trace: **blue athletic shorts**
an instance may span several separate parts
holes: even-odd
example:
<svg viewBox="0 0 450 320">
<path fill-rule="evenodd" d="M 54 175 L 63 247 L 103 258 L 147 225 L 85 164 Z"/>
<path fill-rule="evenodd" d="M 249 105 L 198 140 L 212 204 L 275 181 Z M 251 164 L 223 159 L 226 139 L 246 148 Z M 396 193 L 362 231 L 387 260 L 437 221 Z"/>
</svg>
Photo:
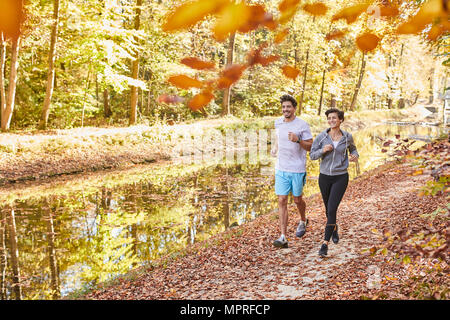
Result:
<svg viewBox="0 0 450 320">
<path fill-rule="evenodd" d="M 291 191 L 293 195 L 297 197 L 302 195 L 303 186 L 305 185 L 306 181 L 306 173 L 298 173 L 288 172 L 276 170 L 275 175 L 275 191 L 276 195 L 288 195 Z"/>
</svg>

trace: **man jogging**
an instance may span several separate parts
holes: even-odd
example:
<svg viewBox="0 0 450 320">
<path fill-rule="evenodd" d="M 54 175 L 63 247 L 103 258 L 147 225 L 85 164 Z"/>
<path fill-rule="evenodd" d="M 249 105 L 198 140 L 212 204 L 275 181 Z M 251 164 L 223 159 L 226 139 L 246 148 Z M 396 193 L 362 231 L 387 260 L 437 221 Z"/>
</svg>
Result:
<svg viewBox="0 0 450 320">
<path fill-rule="evenodd" d="M 307 222 L 305 214 L 306 205 L 302 197 L 302 193 L 306 178 L 306 154 L 311 148 L 313 138 L 308 124 L 303 120 L 295 116 L 297 103 L 294 97 L 286 94 L 280 98 L 283 116 L 275 121 L 275 126 L 277 137 L 276 145 L 272 148 L 271 152 L 274 157 L 278 153 L 275 171 L 275 191 L 278 197 L 279 218 L 281 237 L 273 242 L 274 246 L 282 248 L 288 248 L 288 242 L 286 236 L 287 232 L 288 216 L 287 207 L 288 199 L 288 195 L 292 192 L 294 202 L 297 207 L 301 217 L 296 233 L 296 237 L 302 237 L 305 233 Z"/>
</svg>

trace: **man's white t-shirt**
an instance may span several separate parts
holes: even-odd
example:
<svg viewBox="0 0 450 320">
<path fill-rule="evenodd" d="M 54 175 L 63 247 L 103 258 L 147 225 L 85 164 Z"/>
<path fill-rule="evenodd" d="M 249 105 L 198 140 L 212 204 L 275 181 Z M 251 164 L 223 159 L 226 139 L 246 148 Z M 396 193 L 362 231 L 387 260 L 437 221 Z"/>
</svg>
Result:
<svg viewBox="0 0 450 320">
<path fill-rule="evenodd" d="M 278 142 L 278 155 L 275 169 L 282 171 L 300 173 L 306 172 L 306 157 L 307 151 L 301 147 L 299 143 L 293 142 L 289 140 L 288 133 L 291 132 L 295 134 L 303 140 L 313 139 L 309 125 L 303 120 L 297 117 L 293 120 L 289 122 L 285 122 L 283 117 L 275 120 L 275 126 Z"/>
</svg>

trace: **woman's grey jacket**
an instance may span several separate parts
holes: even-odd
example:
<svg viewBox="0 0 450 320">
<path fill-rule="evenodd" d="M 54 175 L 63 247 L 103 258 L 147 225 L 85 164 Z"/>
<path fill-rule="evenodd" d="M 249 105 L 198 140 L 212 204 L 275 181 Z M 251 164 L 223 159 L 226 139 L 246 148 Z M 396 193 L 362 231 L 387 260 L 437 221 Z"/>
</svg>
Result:
<svg viewBox="0 0 450 320">
<path fill-rule="evenodd" d="M 352 154 L 359 157 L 352 135 L 344 130 L 341 130 L 343 136 L 342 137 L 335 148 L 334 148 L 332 139 L 328 133 L 331 129 L 329 128 L 320 133 L 314 140 L 310 152 L 310 159 L 313 160 L 321 159 L 320 168 L 320 173 L 327 175 L 339 175 L 347 173 L 347 169 L 349 164 L 348 151 Z M 323 147 L 328 144 L 333 145 L 333 150 L 325 153 L 323 153 Z"/>
</svg>

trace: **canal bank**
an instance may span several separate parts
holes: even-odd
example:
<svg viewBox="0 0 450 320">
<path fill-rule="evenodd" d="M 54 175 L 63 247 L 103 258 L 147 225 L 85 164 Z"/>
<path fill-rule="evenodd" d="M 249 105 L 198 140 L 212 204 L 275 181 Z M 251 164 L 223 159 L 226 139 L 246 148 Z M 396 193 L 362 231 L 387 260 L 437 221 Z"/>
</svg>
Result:
<svg viewBox="0 0 450 320">
<path fill-rule="evenodd" d="M 122 128 L 78 128 L 74 129 L 8 133 L 0 133 L 0 186 L 5 186 L 16 183 L 40 182 L 62 176 L 73 176 L 107 170 L 125 169 L 142 164 L 170 161 L 173 157 L 173 150 L 183 145 L 183 136 L 196 134 L 215 130 L 222 133 L 228 130 L 263 130 L 272 128 L 275 117 L 242 120 L 234 117 L 226 117 L 217 119 L 210 119 L 189 123 L 170 124 L 166 123 L 158 123 L 151 127 L 142 125 Z M 346 113 L 345 128 L 351 131 L 374 126 L 381 124 L 388 120 L 395 121 L 415 121 L 421 117 L 420 111 L 417 107 L 408 109 L 353 112 Z M 325 118 L 314 115 L 305 115 L 300 116 L 309 123 L 312 129 L 317 131 L 326 126 Z"/>
</svg>

